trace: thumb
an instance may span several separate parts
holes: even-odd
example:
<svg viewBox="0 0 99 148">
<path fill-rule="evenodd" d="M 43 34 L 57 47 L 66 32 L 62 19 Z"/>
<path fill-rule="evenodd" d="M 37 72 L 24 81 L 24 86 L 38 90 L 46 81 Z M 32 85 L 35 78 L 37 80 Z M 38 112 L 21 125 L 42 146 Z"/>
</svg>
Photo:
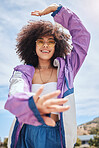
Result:
<svg viewBox="0 0 99 148">
<path fill-rule="evenodd" d="M 55 125 L 55 121 L 51 118 L 46 116 L 42 116 L 43 119 L 46 125 L 54 127 Z"/>
</svg>

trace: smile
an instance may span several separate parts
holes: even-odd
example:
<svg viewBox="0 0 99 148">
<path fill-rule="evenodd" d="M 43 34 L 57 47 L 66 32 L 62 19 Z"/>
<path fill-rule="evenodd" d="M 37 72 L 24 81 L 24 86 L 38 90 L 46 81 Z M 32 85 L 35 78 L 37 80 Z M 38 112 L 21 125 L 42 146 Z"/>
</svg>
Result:
<svg viewBox="0 0 99 148">
<path fill-rule="evenodd" d="M 42 53 L 49 53 L 51 51 L 45 50 L 41 50 Z"/>
</svg>

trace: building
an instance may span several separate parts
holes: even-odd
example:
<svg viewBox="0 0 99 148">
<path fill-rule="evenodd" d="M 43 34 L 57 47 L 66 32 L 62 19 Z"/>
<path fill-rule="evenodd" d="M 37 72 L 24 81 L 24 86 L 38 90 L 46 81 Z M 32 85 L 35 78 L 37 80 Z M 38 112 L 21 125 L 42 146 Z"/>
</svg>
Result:
<svg viewBox="0 0 99 148">
<path fill-rule="evenodd" d="M 82 144 L 83 146 L 83 144 L 87 144 L 88 146 L 88 142 L 90 139 L 94 139 L 94 136 L 96 135 L 82 135 L 77 137 L 81 140 Z"/>
</svg>

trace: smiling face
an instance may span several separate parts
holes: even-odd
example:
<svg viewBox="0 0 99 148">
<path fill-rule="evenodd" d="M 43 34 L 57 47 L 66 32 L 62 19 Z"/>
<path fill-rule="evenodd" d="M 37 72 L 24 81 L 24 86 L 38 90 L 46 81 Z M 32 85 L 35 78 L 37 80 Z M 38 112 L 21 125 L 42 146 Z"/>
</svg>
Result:
<svg viewBox="0 0 99 148">
<path fill-rule="evenodd" d="M 52 36 L 43 36 L 45 37 L 41 37 L 37 39 L 36 44 L 36 53 L 38 57 L 38 59 L 43 60 L 50 60 L 53 55 L 55 51 L 55 44 L 54 37 Z"/>
</svg>

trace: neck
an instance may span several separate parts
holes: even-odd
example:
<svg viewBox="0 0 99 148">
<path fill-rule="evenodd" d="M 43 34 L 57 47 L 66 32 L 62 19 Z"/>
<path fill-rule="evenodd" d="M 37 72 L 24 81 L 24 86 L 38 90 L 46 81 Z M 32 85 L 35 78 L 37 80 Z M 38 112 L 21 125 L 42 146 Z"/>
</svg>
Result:
<svg viewBox="0 0 99 148">
<path fill-rule="evenodd" d="M 51 64 L 50 60 L 46 61 L 47 60 L 40 60 L 39 58 L 39 62 L 38 67 L 41 69 L 48 69 L 52 67 Z"/>
</svg>

